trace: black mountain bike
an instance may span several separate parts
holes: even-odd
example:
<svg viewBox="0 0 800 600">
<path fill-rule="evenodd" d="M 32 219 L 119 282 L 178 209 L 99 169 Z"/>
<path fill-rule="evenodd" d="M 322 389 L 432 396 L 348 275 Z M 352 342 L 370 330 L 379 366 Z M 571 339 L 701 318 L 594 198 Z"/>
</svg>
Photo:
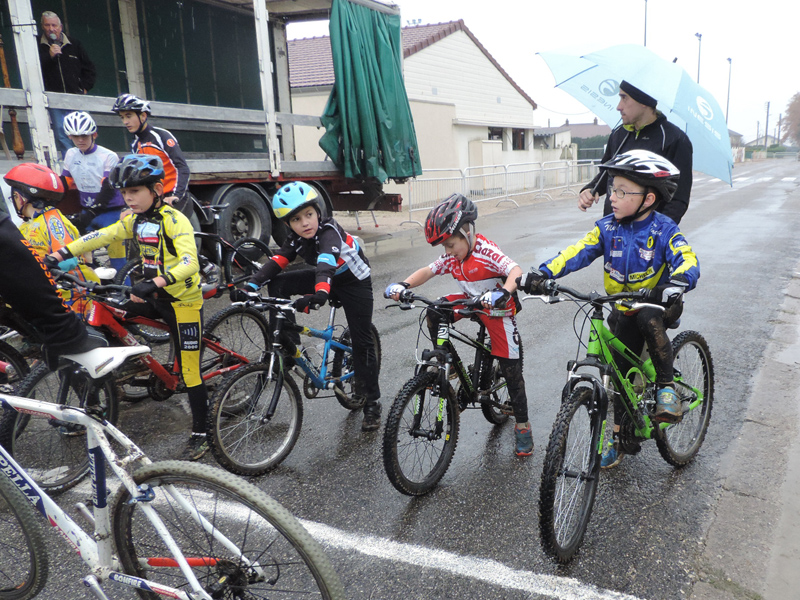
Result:
<svg viewBox="0 0 800 600">
<path fill-rule="evenodd" d="M 408 495 L 422 495 L 433 489 L 448 469 L 457 445 L 461 412 L 468 408 L 480 408 L 486 420 L 495 425 L 502 425 L 513 413 L 506 384 L 496 358 L 491 355 L 490 340 L 479 316 L 488 314 L 499 317 L 508 316 L 511 311 L 504 309 L 483 309 L 478 299 L 449 301 L 428 299 L 406 290 L 400 294 L 400 308 L 404 310 L 415 308 L 414 302 L 424 305 L 420 320 L 415 375 L 401 388 L 391 407 L 384 430 L 383 449 L 384 468 L 391 482 L 398 491 Z M 480 324 L 477 335 L 472 337 L 459 330 L 445 319 L 439 327 L 433 349 L 425 349 L 420 353 L 419 342 L 428 339 L 425 316 L 429 310 L 466 316 Z M 462 342 L 475 350 L 473 363 L 467 367 L 463 364 L 453 341 Z"/>
</svg>

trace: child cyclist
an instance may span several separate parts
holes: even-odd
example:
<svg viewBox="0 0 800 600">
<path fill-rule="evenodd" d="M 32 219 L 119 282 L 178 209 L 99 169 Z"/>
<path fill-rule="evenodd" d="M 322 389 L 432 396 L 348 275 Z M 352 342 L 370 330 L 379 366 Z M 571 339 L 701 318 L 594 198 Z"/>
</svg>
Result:
<svg viewBox="0 0 800 600">
<path fill-rule="evenodd" d="M 114 224 L 76 240 L 53 256 L 59 260 L 99 248 L 116 241 L 137 238 L 146 279 L 132 287 L 129 302 L 122 307 L 131 314 L 161 319 L 168 323 L 175 343 L 192 414 L 192 433 L 181 459 L 197 460 L 208 451 L 207 433 L 207 391 L 200 372 L 200 343 L 202 336 L 202 300 L 197 254 L 192 227 L 187 218 L 177 210 L 163 202 L 163 167 L 159 157 L 148 155 L 127 155 L 109 173 L 110 184 L 121 191 L 126 204 L 133 212 Z"/>
<path fill-rule="evenodd" d="M 125 204 L 119 191 L 112 188 L 107 179 L 111 170 L 119 161 L 118 155 L 110 150 L 97 144 L 97 127 L 92 117 L 87 112 L 75 111 L 64 117 L 64 131 L 75 146 L 66 151 L 62 174 L 69 188 L 79 190 L 81 210 L 79 224 L 82 234 L 100 229 L 118 221 Z M 120 241 L 109 245 L 108 252 L 111 267 L 118 271 L 122 269 L 126 261 L 124 243 Z"/>
<path fill-rule="evenodd" d="M 427 217 L 425 228 L 426 240 L 433 246 L 444 244 L 445 253 L 431 264 L 416 271 L 399 283 L 392 283 L 385 290 L 384 296 L 398 301 L 401 291 L 421 285 L 436 275 L 452 274 L 463 293 L 446 296 L 450 300 L 479 296 L 484 307 L 513 308 L 513 316 L 499 317 L 480 316 L 490 335 L 492 355 L 497 357 L 501 371 L 507 383 L 515 418 L 515 455 L 520 456 L 531 456 L 534 446 L 528 415 L 528 406 L 520 352 L 520 339 L 515 320 L 518 304 L 515 294 L 517 287 L 516 281 L 522 273 L 522 269 L 492 242 L 480 234 L 476 234 L 474 224 L 477 218 L 477 209 L 472 201 L 459 194 L 453 194 L 432 210 Z M 438 325 L 437 316 L 429 312 L 428 323 L 434 341 Z"/>
<path fill-rule="evenodd" d="M 32 163 L 24 163 L 13 167 L 3 178 L 11 188 L 12 201 L 17 214 L 23 221 L 18 228 L 34 252 L 42 261 L 48 255 L 62 248 L 80 236 L 78 229 L 55 207 L 63 198 L 65 188 L 57 175 L 48 167 Z M 88 255 L 69 259 L 59 264 L 59 269 L 68 272 L 84 281 L 99 282 L 99 278 L 83 259 L 92 257 Z M 84 314 L 90 307 L 90 303 L 82 296 L 70 290 L 60 289 L 59 293 L 66 305 L 79 314 Z"/>
<path fill-rule="evenodd" d="M 272 206 L 274 214 L 289 225 L 290 231 L 285 243 L 246 285 L 251 293 L 268 282 L 270 296 L 285 297 L 295 294 L 304 294 L 292 304 L 297 311 L 308 313 L 309 309 L 324 305 L 329 297 L 334 297 L 342 304 L 352 339 L 355 394 L 365 397 L 361 431 L 368 432 L 379 429 L 381 408 L 378 364 L 370 327 L 373 310 L 373 296 L 369 263 L 357 241 L 332 218 L 322 218 L 317 200 L 319 196 L 314 187 L 302 182 L 293 182 L 282 187 L 273 197 Z M 279 273 L 299 255 L 314 268 Z M 234 301 L 247 299 L 247 290 L 233 290 L 231 297 Z M 285 342 L 299 344 L 299 335 L 293 331 Z"/>
<path fill-rule="evenodd" d="M 612 332 L 634 352 L 642 352 L 645 341 L 656 372 L 657 390 L 655 420 L 666 422 L 678 422 L 682 416 L 680 403 L 674 390 L 672 346 L 665 330 L 677 321 L 683 310 L 682 295 L 695 287 L 700 274 L 698 259 L 673 220 L 657 211 L 670 201 L 677 187 L 680 173 L 674 165 L 660 156 L 644 150 L 632 150 L 615 157 L 599 167 L 607 170 L 612 180 L 610 191 L 613 213 L 596 222 L 595 226 L 583 239 L 521 278 L 520 287 L 527 293 L 541 293 L 543 279 L 557 278 L 586 267 L 598 257 L 604 257 L 604 280 L 606 292 L 610 294 L 645 289 L 650 290 L 648 302 L 662 305 L 666 309 L 644 308 L 634 311 L 618 306 L 613 309 L 608 321 Z M 616 443 L 607 448 L 600 465 L 605 469 L 618 465 L 624 455 Z M 614 424 L 615 439 L 621 426 Z"/>
</svg>

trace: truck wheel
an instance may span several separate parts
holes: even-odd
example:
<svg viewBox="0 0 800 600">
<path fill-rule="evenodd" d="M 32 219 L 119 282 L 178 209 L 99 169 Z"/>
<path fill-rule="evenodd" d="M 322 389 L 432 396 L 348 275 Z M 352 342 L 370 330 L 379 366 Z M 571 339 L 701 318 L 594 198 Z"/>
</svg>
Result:
<svg viewBox="0 0 800 600">
<path fill-rule="evenodd" d="M 251 189 L 242 187 L 235 187 L 222 197 L 219 203 L 229 205 L 220 215 L 218 234 L 232 244 L 241 238 L 248 237 L 255 237 L 269 244 L 272 229 L 271 216 L 267 203 L 257 192 Z"/>
</svg>

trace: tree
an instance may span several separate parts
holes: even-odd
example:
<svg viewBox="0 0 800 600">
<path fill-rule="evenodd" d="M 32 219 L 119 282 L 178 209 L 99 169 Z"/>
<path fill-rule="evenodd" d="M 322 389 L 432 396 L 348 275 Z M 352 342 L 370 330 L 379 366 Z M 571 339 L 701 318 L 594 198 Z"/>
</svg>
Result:
<svg viewBox="0 0 800 600">
<path fill-rule="evenodd" d="M 787 105 L 786 113 L 782 127 L 784 135 L 783 140 L 790 139 L 798 146 L 800 146 L 800 92 L 794 95 Z"/>
</svg>

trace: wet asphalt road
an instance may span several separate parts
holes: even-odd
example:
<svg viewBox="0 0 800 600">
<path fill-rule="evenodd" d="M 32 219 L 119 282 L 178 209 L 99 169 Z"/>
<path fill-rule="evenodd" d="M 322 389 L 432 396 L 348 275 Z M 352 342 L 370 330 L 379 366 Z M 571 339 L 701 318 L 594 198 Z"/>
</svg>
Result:
<svg viewBox="0 0 800 600">
<path fill-rule="evenodd" d="M 690 209 L 681 227 L 702 263 L 699 287 L 688 296 L 680 330 L 698 329 L 710 344 L 716 371 L 715 403 L 707 438 L 696 461 L 679 471 L 664 463 L 652 441 L 602 478 L 592 519 L 581 552 L 568 567 L 556 567 L 543 553 L 539 544 L 537 503 L 544 448 L 559 404 L 566 363 L 576 353 L 572 304 L 526 303 L 518 321 L 525 346 L 525 372 L 536 451 L 528 460 L 512 456 L 513 424 L 492 428 L 478 410 L 462 413 L 460 438 L 453 463 L 437 489 L 423 498 L 408 498 L 395 491 L 384 474 L 381 456 L 382 433 L 361 434 L 360 415 L 349 414 L 333 399 L 304 400 L 304 426 L 296 448 L 279 468 L 254 482 L 290 509 L 326 545 L 351 599 L 382 600 L 418 598 L 509 599 L 630 597 L 667 600 L 688 598 L 700 571 L 705 532 L 720 488 L 720 463 L 737 437 L 750 396 L 755 369 L 768 343 L 787 282 L 794 272 L 800 244 L 800 202 L 798 162 L 772 161 L 736 167 L 734 189 L 698 173 Z M 587 215 L 576 210 L 574 199 L 564 198 L 479 218 L 478 230 L 497 243 L 526 270 L 578 240 L 601 214 L 598 207 Z M 123 406 L 121 427 L 155 459 L 173 457 L 190 426 L 186 406 L 179 399 Z M 379 298 L 373 319 L 381 334 L 383 350 L 381 381 L 385 414 L 394 395 L 412 374 L 419 311 L 385 310 Z M 376 293 L 437 256 L 420 235 L 406 232 L 382 239 L 365 236 Z M 53 552 L 51 580 L 41 598 L 89 598 L 78 578 L 83 569 L 74 555 Z M 569 286 L 588 291 L 602 286 L 601 262 L 565 279 Z M 421 289 L 431 298 L 455 290 L 453 281 L 439 277 Z M 66 504 L 86 499 L 86 487 L 62 496 Z M 109 585 L 106 590 L 114 597 L 130 597 Z"/>
</svg>

